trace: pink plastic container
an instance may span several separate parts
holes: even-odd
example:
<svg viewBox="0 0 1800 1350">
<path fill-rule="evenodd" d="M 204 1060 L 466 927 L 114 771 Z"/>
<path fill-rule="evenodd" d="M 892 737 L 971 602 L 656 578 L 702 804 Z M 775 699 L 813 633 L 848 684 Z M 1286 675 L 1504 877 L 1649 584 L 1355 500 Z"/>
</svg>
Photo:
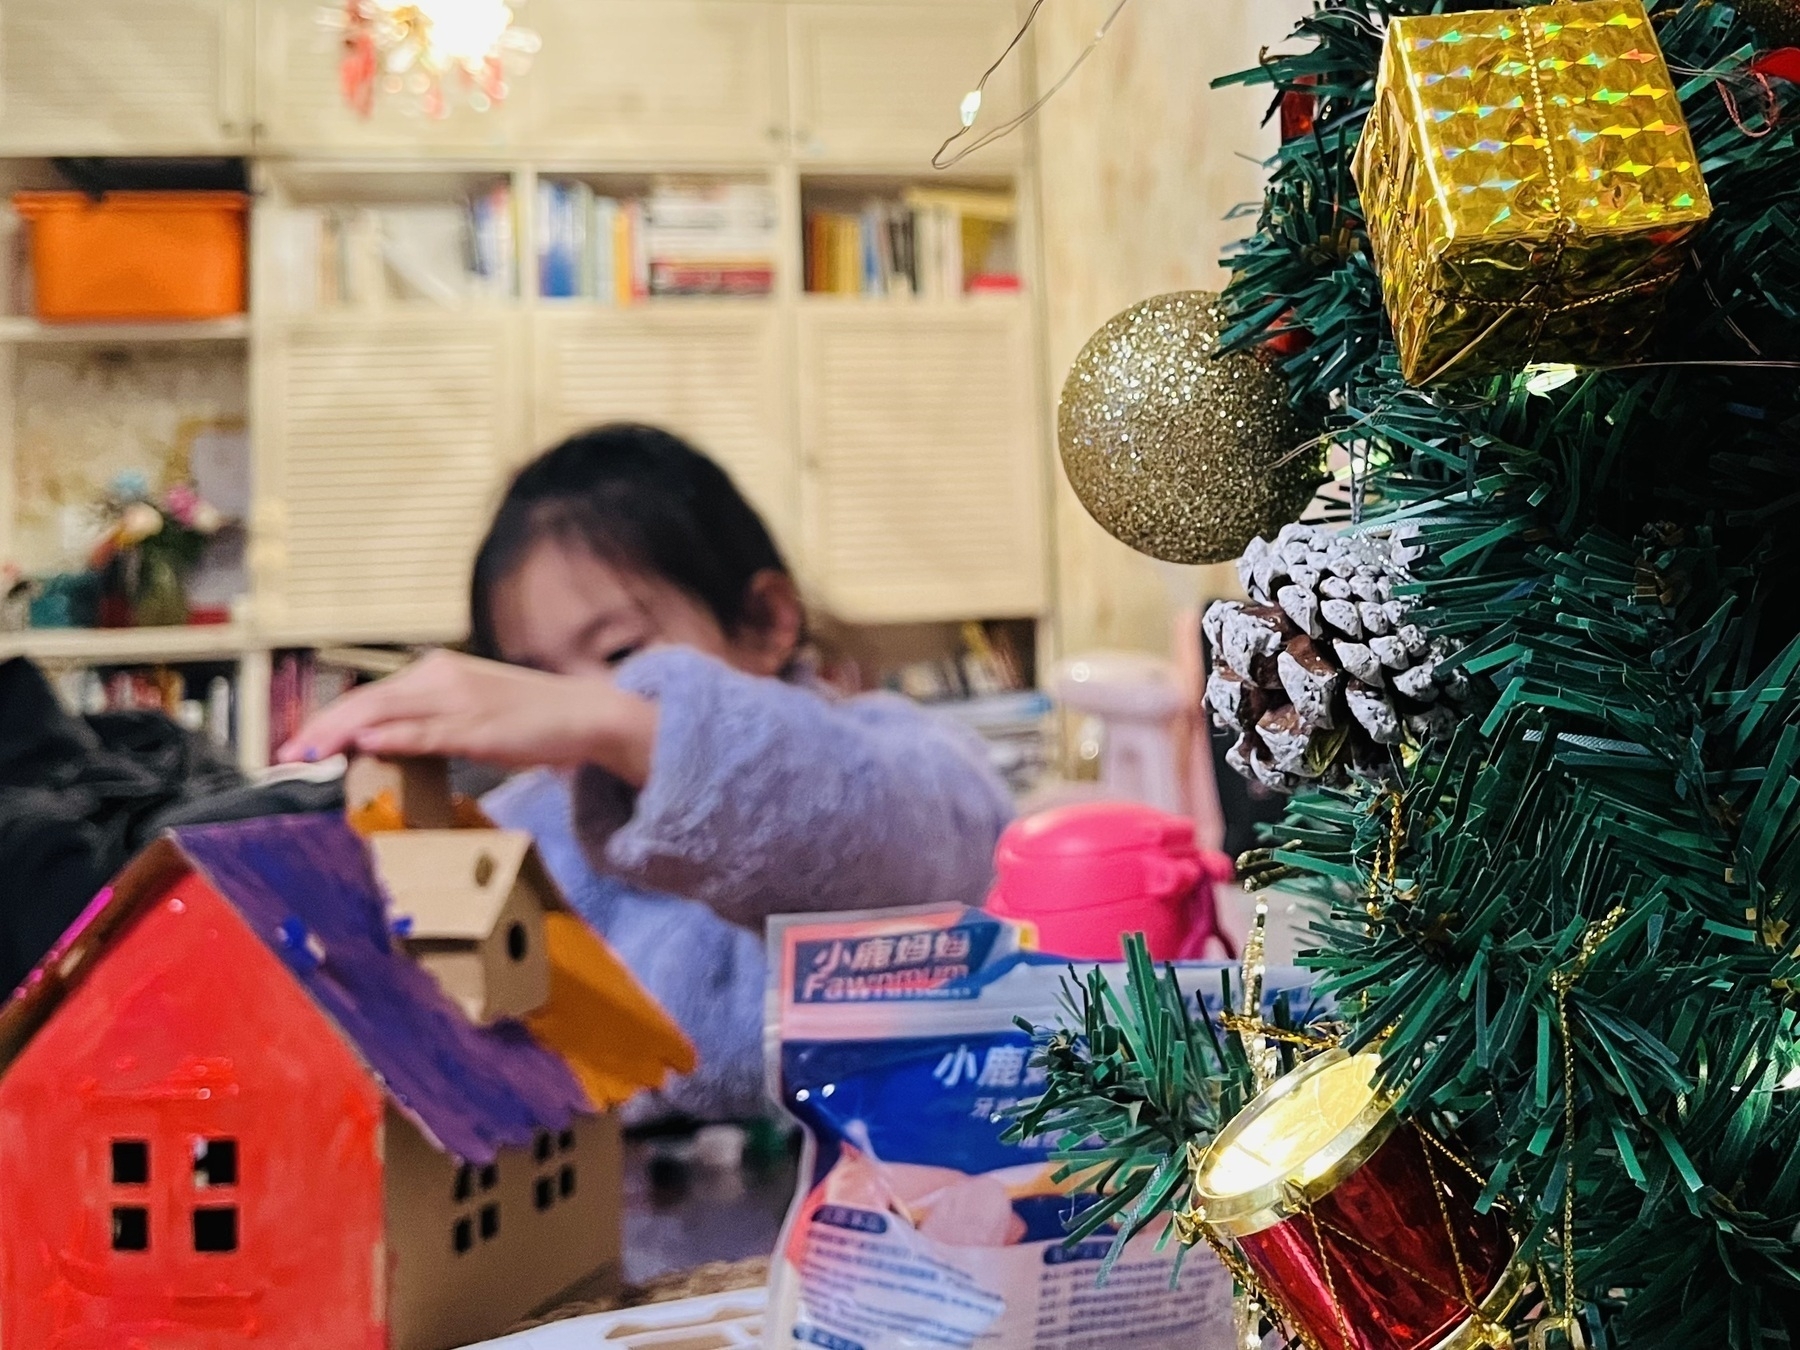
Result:
<svg viewBox="0 0 1800 1350">
<path fill-rule="evenodd" d="M 1117 960 L 1123 935 L 1141 931 L 1156 960 L 1194 959 L 1205 955 L 1208 943 L 1216 940 L 1228 957 L 1236 952 L 1219 927 L 1213 886 L 1233 878 L 1231 859 L 1195 845 L 1193 821 L 1135 803 L 1097 802 L 1057 808 L 1015 821 L 1002 835 L 996 851 L 997 879 L 986 903 L 990 913 L 1035 924 L 1043 951 L 1082 960 Z"/>
</svg>

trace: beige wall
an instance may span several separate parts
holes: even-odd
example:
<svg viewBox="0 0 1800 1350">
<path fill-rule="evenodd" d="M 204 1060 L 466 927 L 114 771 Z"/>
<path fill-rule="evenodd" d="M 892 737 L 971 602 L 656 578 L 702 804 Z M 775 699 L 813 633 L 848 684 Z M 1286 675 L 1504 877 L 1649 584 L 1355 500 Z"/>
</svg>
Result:
<svg viewBox="0 0 1800 1350">
<path fill-rule="evenodd" d="M 1209 90 L 1212 77 L 1255 64 L 1260 47 L 1278 45 L 1307 0 L 1133 0 L 1097 51 L 1041 114 L 1038 125 L 1047 353 L 1052 401 L 1081 345 L 1108 317 L 1142 298 L 1177 289 L 1220 287 L 1227 275 L 1217 262 L 1226 244 L 1247 232 L 1252 221 L 1223 219 L 1233 206 L 1261 199 L 1260 159 L 1274 150 L 1275 132 L 1258 124 L 1269 97 L 1268 88 Z M 1143 557 L 1105 534 L 1076 502 L 1057 466 L 1055 514 L 1058 645 L 1065 655 L 1110 646 L 1168 651 L 1174 606 L 1236 585 L 1230 568 L 1174 568 Z M 1071 0 L 1041 10 L 1036 49 L 1038 87 L 1047 89 L 1087 44 L 1114 0 Z"/>
</svg>

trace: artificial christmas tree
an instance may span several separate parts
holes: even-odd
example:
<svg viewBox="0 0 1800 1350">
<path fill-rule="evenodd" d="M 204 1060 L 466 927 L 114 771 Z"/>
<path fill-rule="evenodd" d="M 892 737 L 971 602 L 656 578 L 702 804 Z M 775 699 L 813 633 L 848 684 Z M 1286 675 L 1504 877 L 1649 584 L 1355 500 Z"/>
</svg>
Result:
<svg viewBox="0 0 1800 1350">
<path fill-rule="evenodd" d="M 1588 369 L 1512 367 L 1414 388 L 1404 379 L 1352 164 L 1373 101 L 1387 24 L 1394 18 L 1478 10 L 1457 0 L 1330 0 L 1302 21 L 1289 48 L 1240 78 L 1317 98 L 1311 125 L 1280 148 L 1257 233 L 1232 259 L 1230 345 L 1276 349 L 1296 400 L 1331 399 L 1334 430 L 1368 489 L 1347 532 L 1416 523 L 1425 554 L 1410 564 L 1408 620 L 1450 647 L 1433 678 L 1466 680 L 1468 698 L 1451 726 L 1337 785 L 1303 784 L 1253 878 L 1284 872 L 1320 897 L 1307 963 L 1335 995 L 1341 1026 L 1275 1033 L 1288 1070 L 1327 1044 L 1379 1053 L 1385 1105 L 1453 1148 L 1481 1182 L 1480 1209 L 1505 1213 L 1533 1285 L 1508 1316 L 1516 1334 L 1624 1350 L 1790 1346 L 1800 1331 L 1800 509 L 1800 90 L 1768 56 L 1778 37 L 1726 3 L 1664 0 L 1646 6 L 1712 201 L 1711 220 L 1691 238 L 1641 353 L 1593 353 Z M 1263 1034 L 1254 1020 L 1192 1018 L 1189 997 L 1138 960 L 1123 992 L 1090 980 L 1073 999 L 1079 1025 L 1043 1032 L 1049 1091 L 1019 1124 L 1105 1145 L 1068 1156 L 1099 1168 L 1111 1198 L 1082 1216 L 1081 1230 L 1175 1223 L 1180 1237 L 1231 1246 L 1195 1209 L 1195 1163 L 1255 1091 L 1246 1044 Z M 1639 95 L 1631 53 L 1596 49 L 1573 84 L 1565 53 L 1525 55 L 1534 97 L 1449 108 L 1493 142 L 1526 146 L 1564 193 L 1591 182 L 1626 195 L 1643 157 L 1594 158 L 1578 141 L 1606 136 L 1616 119 L 1589 119 L 1546 137 L 1532 99 L 1626 100 Z M 1318 1350 L 1414 1345 L 1379 1328 L 1290 1328 Z M 1552 250 L 1579 224 L 1554 226 Z"/>
</svg>

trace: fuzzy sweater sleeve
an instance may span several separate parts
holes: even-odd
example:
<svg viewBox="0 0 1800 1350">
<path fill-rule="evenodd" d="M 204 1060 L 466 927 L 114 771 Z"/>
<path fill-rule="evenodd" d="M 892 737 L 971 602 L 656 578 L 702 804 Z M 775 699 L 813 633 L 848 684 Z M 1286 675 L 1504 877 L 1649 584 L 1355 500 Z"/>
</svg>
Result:
<svg viewBox="0 0 1800 1350">
<path fill-rule="evenodd" d="M 576 828 L 595 868 L 638 886 L 702 901 L 724 917 L 753 928 L 775 913 L 936 904 L 980 904 L 989 884 L 994 846 L 1013 810 L 975 735 L 896 696 L 876 694 L 834 703 L 809 689 L 745 675 L 690 649 L 662 648 L 635 657 L 618 672 L 619 685 L 658 703 L 658 728 L 648 781 L 637 794 L 597 768 L 580 771 L 575 782 Z"/>
</svg>

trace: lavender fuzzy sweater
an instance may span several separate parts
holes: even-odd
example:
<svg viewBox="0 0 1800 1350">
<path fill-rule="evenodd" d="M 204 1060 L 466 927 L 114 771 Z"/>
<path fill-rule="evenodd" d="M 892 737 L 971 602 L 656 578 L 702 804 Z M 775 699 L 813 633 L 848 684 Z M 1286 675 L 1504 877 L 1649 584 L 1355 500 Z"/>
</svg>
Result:
<svg viewBox="0 0 1800 1350">
<path fill-rule="evenodd" d="M 661 648 L 641 654 L 619 669 L 619 686 L 657 701 L 660 721 L 649 776 L 640 793 L 597 770 L 582 770 L 572 781 L 544 772 L 520 775 L 483 802 L 498 824 L 534 833 L 548 866 L 574 907 L 601 933 L 689 1034 L 700 1052 L 700 1069 L 655 1098 L 634 1104 L 637 1118 L 677 1111 L 709 1120 L 749 1116 L 762 1110 L 763 920 L 772 914 L 933 904 L 979 904 L 986 892 L 995 842 L 1013 809 L 972 734 L 898 697 L 877 694 L 835 702 L 805 687 L 744 675 L 688 648 Z"/>
</svg>

